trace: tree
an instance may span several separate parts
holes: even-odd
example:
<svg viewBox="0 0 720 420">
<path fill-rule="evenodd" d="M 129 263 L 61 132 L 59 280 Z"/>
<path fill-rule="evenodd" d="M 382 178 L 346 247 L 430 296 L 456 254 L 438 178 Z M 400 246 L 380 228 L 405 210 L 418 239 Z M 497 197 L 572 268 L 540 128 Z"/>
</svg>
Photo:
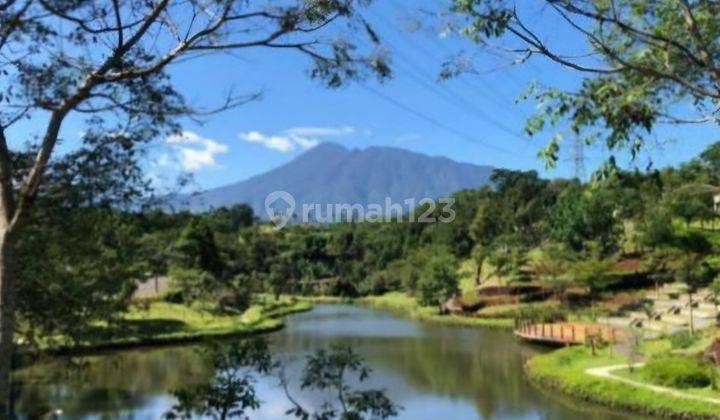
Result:
<svg viewBox="0 0 720 420">
<path fill-rule="evenodd" d="M 86 148 L 70 153 L 52 162 L 47 171 L 43 187 L 37 199 L 39 205 L 29 215 L 22 239 L 14 249 L 13 261 L 15 265 L 17 310 L 20 321 L 16 330 L 32 348 L 38 338 L 68 340 L 72 341 L 84 338 L 98 321 L 114 324 L 119 313 L 126 309 L 138 280 L 145 277 L 148 264 L 139 240 L 141 233 L 135 217 L 122 209 L 143 193 L 146 184 L 127 150 L 116 144 L 101 143 L 93 152 Z M 26 155 L 17 154 L 16 159 L 21 159 Z"/>
<path fill-rule="evenodd" d="M 559 247 L 547 247 L 543 252 L 542 257 L 538 260 L 534 262 L 533 266 L 535 274 L 549 283 L 554 292 L 556 298 L 563 304 L 565 300 L 565 295 L 568 288 L 572 284 L 572 280 L 566 275 L 569 265 L 569 259 L 565 252 Z"/>
<path fill-rule="evenodd" d="M 596 317 L 595 303 L 601 292 L 613 281 L 613 277 L 610 273 L 613 267 L 612 262 L 608 260 L 602 260 L 592 258 L 575 262 L 571 268 L 571 274 L 577 283 L 584 285 L 591 300 L 592 318 L 595 319 Z"/>
<path fill-rule="evenodd" d="M 645 247 L 654 250 L 670 247 L 674 243 L 676 235 L 671 214 L 662 205 L 649 211 L 642 220 L 639 226 L 641 244 Z"/>
<path fill-rule="evenodd" d="M 0 96 L 3 106 L 0 116 L 0 390 L 4 412 L 9 416 L 9 387 L 15 318 L 16 269 L 12 255 L 43 183 L 43 178 L 53 157 L 61 129 L 68 118 L 84 115 L 89 117 L 82 144 L 93 152 L 103 143 L 117 144 L 140 155 L 142 144 L 169 133 L 178 133 L 180 118 L 203 115 L 237 106 L 257 97 L 256 93 L 239 95 L 229 94 L 225 102 L 215 109 L 201 109 L 188 105 L 165 71 L 169 65 L 217 52 L 247 48 L 264 48 L 275 51 L 292 51 L 307 56 L 313 64 L 310 74 L 332 88 L 372 72 L 382 78 L 390 75 L 383 53 L 377 48 L 378 37 L 355 10 L 368 2 L 350 0 L 328 1 L 307 1 L 264 7 L 237 0 L 205 1 L 156 0 L 147 2 L 127 1 L 81 1 L 69 0 L 47 1 L 10 0 L 0 3 L 0 62 L 5 82 Z M 10 150 L 15 123 L 27 117 L 32 118 L 38 130 L 38 142 L 32 145 L 22 168 L 13 167 L 17 152 Z M 371 43 L 356 43 L 340 37 L 324 37 L 342 22 L 365 31 Z"/>
<path fill-rule="evenodd" d="M 212 210 L 205 214 L 206 221 L 214 232 L 225 233 L 236 233 L 241 228 L 251 226 L 256 220 L 252 208 L 246 204 L 238 204 L 230 207 L 222 207 Z"/>
<path fill-rule="evenodd" d="M 709 286 L 710 292 L 712 293 L 713 299 L 713 303 L 715 307 L 716 312 L 717 312 L 718 306 L 718 299 L 720 296 L 720 276 L 716 276 L 713 280 L 711 284 Z"/>
<path fill-rule="evenodd" d="M 699 191 L 696 185 L 686 185 L 674 190 L 670 205 L 670 209 L 674 215 L 684 220 L 687 228 L 694 221 L 699 220 L 704 221 L 716 217 L 712 207 L 712 197 L 710 191 Z"/>
<path fill-rule="evenodd" d="M 183 230 L 171 250 L 174 257 L 181 266 L 188 269 L 197 269 L 208 273 L 220 279 L 224 275 L 225 265 L 215 240 L 214 233 L 209 227 L 207 223 L 201 220 L 193 220 Z"/>
<path fill-rule="evenodd" d="M 717 112 L 714 105 L 720 97 L 720 52 L 716 44 L 720 31 L 716 24 L 720 11 L 716 2 L 681 0 L 626 0 L 604 1 L 580 0 L 547 0 L 540 2 L 517 2 L 509 0 L 453 0 L 452 11 L 456 19 L 453 26 L 485 49 L 496 48 L 502 53 L 509 53 L 508 62 L 523 63 L 535 56 L 545 57 L 565 69 L 574 69 L 584 78 L 575 91 L 564 91 L 551 87 L 532 93 L 539 102 L 539 113 L 528 121 L 526 130 L 532 134 L 542 131 L 546 125 L 565 123 L 587 143 L 602 141 L 610 148 L 628 148 L 634 156 L 645 143 L 655 125 L 663 122 L 717 124 Z M 583 41 L 588 50 L 569 51 L 566 44 L 553 45 L 547 40 L 560 28 L 567 33 L 561 38 L 575 37 Z M 557 161 L 561 138 L 554 135 L 541 153 L 552 165 Z M 676 103 L 685 101 L 689 107 L 677 107 Z M 531 23 L 532 17 L 538 21 L 537 26 Z"/>
<path fill-rule="evenodd" d="M 173 392 L 178 401 L 165 415 L 165 419 L 189 419 L 201 416 L 207 416 L 221 420 L 232 418 L 243 418 L 248 410 L 257 409 L 260 405 L 260 400 L 256 394 L 254 387 L 254 373 L 268 374 L 274 367 L 266 341 L 260 339 L 245 342 L 241 341 L 232 342 L 228 347 L 215 345 L 206 352 L 216 372 L 210 382 L 196 387 L 177 390 Z"/>
<path fill-rule="evenodd" d="M 473 248 L 471 252 L 471 256 L 476 265 L 475 276 L 475 285 L 478 286 L 481 284 L 481 280 L 483 267 L 485 261 L 488 257 L 489 253 L 486 247 L 484 247 L 480 244 L 476 244 Z"/>
<path fill-rule="evenodd" d="M 586 251 L 592 247 L 591 242 L 597 246 L 602 255 L 606 255 L 616 250 L 619 233 L 618 221 L 615 215 L 616 206 L 615 201 L 608 190 L 600 186 L 593 188 L 587 188 L 577 185 L 569 187 L 560 194 L 556 204 L 552 209 L 551 224 L 552 228 L 551 233 L 552 237 L 574 251 Z"/>
<path fill-rule="evenodd" d="M 681 257 L 674 267 L 675 277 L 686 285 L 688 297 L 689 327 L 689 334 L 694 335 L 694 295 L 697 289 L 710 283 L 717 273 L 704 259 L 713 249 L 712 245 L 704 235 L 696 232 L 689 232 L 677 238 L 677 249 L 681 252 Z"/>
<path fill-rule="evenodd" d="M 720 142 L 715 142 L 707 147 L 701 153 L 699 157 L 702 162 L 709 170 L 714 183 L 720 182 Z"/>
<path fill-rule="evenodd" d="M 16 330 L 35 351 L 38 338 L 50 344 L 55 340 L 62 340 L 58 344 L 70 345 L 74 342 L 88 337 L 93 331 L 92 327 L 101 321 L 112 325 L 119 320 L 118 315 L 127 308 L 137 283 L 145 274 L 138 245 L 138 232 L 128 215 L 102 208 L 81 208 L 77 209 L 59 208 L 49 205 L 40 212 L 34 212 L 33 223 L 26 228 L 23 239 L 15 249 L 16 276 L 19 281 L 16 291 L 18 316 L 21 321 Z"/>
<path fill-rule="evenodd" d="M 523 281 L 528 280 L 525 270 L 528 259 L 527 251 L 522 245 L 517 243 L 513 238 L 507 238 L 504 236 L 497 239 L 498 244 L 491 254 L 489 255 L 488 260 L 494 269 L 494 274 L 508 282 Z"/>
<path fill-rule="evenodd" d="M 295 256 L 288 252 L 286 252 L 275 258 L 271 265 L 268 279 L 276 300 L 279 300 L 281 294 L 287 291 L 288 286 L 292 280 L 297 280 L 299 276 L 296 264 L 297 262 Z"/>
<path fill-rule="evenodd" d="M 312 414 L 290 395 L 286 378 L 282 375 L 281 380 L 287 395 L 294 407 L 285 413 L 303 420 L 316 419 L 336 419 L 359 420 L 364 418 L 385 419 L 396 416 L 401 408 L 388 398 L 382 389 L 353 390 L 348 383 L 352 380 L 347 376 L 354 375 L 357 382 L 363 382 L 369 378 L 371 371 L 362 358 L 349 347 L 334 346 L 328 350 L 322 349 L 317 351 L 308 357 L 301 378 L 301 389 L 319 392 L 328 392 L 334 402 L 327 402 L 323 404 L 321 410 Z"/>
<path fill-rule="evenodd" d="M 419 299 L 421 304 L 426 305 L 438 305 L 439 310 L 442 314 L 443 303 L 459 292 L 458 286 L 459 282 L 456 270 L 456 262 L 452 255 L 444 251 L 440 251 L 431 257 L 422 270 L 417 286 L 420 293 Z"/>
<path fill-rule="evenodd" d="M 167 259 L 168 261 L 167 249 L 167 243 L 159 235 L 151 234 L 144 234 L 139 240 L 139 250 L 140 257 L 145 266 L 145 274 L 144 279 L 147 275 L 154 280 L 155 293 L 159 293 L 159 277 L 167 272 L 168 268 Z"/>
</svg>

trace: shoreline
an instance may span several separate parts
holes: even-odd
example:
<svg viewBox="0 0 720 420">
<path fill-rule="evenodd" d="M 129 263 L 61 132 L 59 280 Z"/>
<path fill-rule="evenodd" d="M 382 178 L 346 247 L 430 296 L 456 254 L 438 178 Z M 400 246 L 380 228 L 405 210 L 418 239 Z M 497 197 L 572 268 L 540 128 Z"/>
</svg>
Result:
<svg viewBox="0 0 720 420">
<path fill-rule="evenodd" d="M 258 309 L 257 319 L 248 323 L 239 322 L 241 317 L 227 317 L 238 321 L 228 328 L 211 328 L 165 333 L 135 337 L 129 336 L 72 345 L 49 347 L 38 353 L 43 356 L 55 357 L 74 356 L 88 356 L 115 351 L 189 344 L 215 339 L 250 337 L 275 332 L 285 327 L 283 317 L 312 310 L 315 304 L 350 304 L 385 310 L 406 318 L 426 322 L 469 327 L 498 329 L 512 331 L 515 322 L 511 319 L 480 318 L 457 315 L 439 315 L 436 307 L 422 307 L 413 298 L 402 293 L 395 292 L 383 295 L 358 298 L 287 296 L 282 304 L 266 311 Z M 720 419 L 720 408 L 700 401 L 661 393 L 622 382 L 592 375 L 587 372 L 606 366 L 622 364 L 623 358 L 606 351 L 593 358 L 583 346 L 572 346 L 533 356 L 524 363 L 524 371 L 530 381 L 546 389 L 556 392 L 577 402 L 587 402 L 611 409 L 644 415 L 683 419 L 691 418 L 706 419 Z M 39 354 L 24 353 L 19 356 L 18 367 L 36 362 Z"/>
<path fill-rule="evenodd" d="M 266 312 L 262 312 L 259 319 L 249 323 L 244 323 L 240 321 L 241 316 L 226 317 L 236 321 L 232 326 L 223 328 L 201 328 L 175 332 L 153 334 L 136 337 L 126 336 L 102 340 L 64 345 L 51 345 L 36 352 L 30 352 L 26 349 L 18 351 L 19 366 L 32 362 L 39 356 L 61 357 L 66 356 L 86 356 L 110 351 L 169 346 L 203 342 L 215 339 L 225 339 L 235 337 L 249 337 L 280 331 L 284 326 L 283 318 L 292 314 L 310 311 L 314 307 L 311 302 L 298 299 L 286 306 L 272 309 Z"/>
<path fill-rule="evenodd" d="M 588 351 L 582 345 L 557 349 L 531 357 L 524 365 L 525 373 L 531 381 L 556 393 L 555 397 L 563 397 L 579 403 L 590 403 L 611 410 L 616 410 L 643 415 L 667 418 L 688 419 L 720 419 L 720 407 L 705 403 L 701 398 L 687 398 L 656 392 L 651 388 L 637 387 L 627 383 L 590 375 L 587 370 L 597 369 L 605 365 L 622 364 L 622 358 L 616 355 L 595 360 L 589 355 L 583 360 L 591 365 L 580 368 L 568 367 L 568 353 L 576 352 L 581 353 Z M 468 317 L 457 315 L 439 315 L 434 308 L 423 307 L 417 304 L 414 299 L 401 293 L 394 292 L 379 296 L 371 296 L 355 299 L 324 297 L 308 300 L 319 303 L 340 303 L 357 304 L 387 310 L 400 316 L 425 322 L 484 328 L 495 328 L 510 331 L 514 328 L 514 320 Z M 546 366 L 547 362 L 552 362 L 550 366 Z"/>
<path fill-rule="evenodd" d="M 524 370 L 531 381 L 545 388 L 551 389 L 579 401 L 589 402 L 610 408 L 643 415 L 677 419 L 720 419 L 720 407 L 701 401 L 657 392 L 648 388 L 634 386 L 624 382 L 591 375 L 588 370 L 597 369 L 610 365 L 623 365 L 623 358 L 606 350 L 597 356 L 590 356 L 586 348 L 578 346 L 556 350 L 549 353 L 532 356 L 525 364 Z"/>
<path fill-rule="evenodd" d="M 362 297 L 347 301 L 347 303 L 358 304 L 378 309 L 383 309 L 408 318 L 426 322 L 460 326 L 489 328 L 500 329 L 511 331 L 515 326 L 515 320 L 507 318 L 489 318 L 466 316 L 454 314 L 439 314 L 436 307 L 428 307 L 419 305 L 415 299 L 401 292 L 391 292 L 383 295 Z M 339 299 L 337 303 L 343 303 Z"/>
</svg>

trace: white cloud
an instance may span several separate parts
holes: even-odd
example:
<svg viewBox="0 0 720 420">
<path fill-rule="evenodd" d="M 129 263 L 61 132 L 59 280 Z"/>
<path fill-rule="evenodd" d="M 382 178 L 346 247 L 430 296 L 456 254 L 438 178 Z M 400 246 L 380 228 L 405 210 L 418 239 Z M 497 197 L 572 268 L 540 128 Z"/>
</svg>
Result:
<svg viewBox="0 0 720 420">
<path fill-rule="evenodd" d="M 305 149 L 309 149 L 316 146 L 319 142 L 317 139 L 307 138 L 296 136 L 291 138 L 302 148 Z"/>
<path fill-rule="evenodd" d="M 261 144 L 268 148 L 282 152 L 289 152 L 294 150 L 297 147 L 290 136 L 276 136 L 266 135 L 256 131 L 252 131 L 239 134 L 240 138 L 248 142 Z"/>
<path fill-rule="evenodd" d="M 166 143 L 172 146 L 173 153 L 161 155 L 157 163 L 162 166 L 168 166 L 172 165 L 174 160 L 178 161 L 184 170 L 189 171 L 196 171 L 204 168 L 217 166 L 216 155 L 228 152 L 228 146 L 211 139 L 203 137 L 193 132 L 187 131 L 186 131 L 166 137 Z"/>
<path fill-rule="evenodd" d="M 323 138 L 341 137 L 356 134 L 357 130 L 353 127 L 349 126 L 329 126 L 325 127 L 315 126 L 306 126 L 302 127 L 295 127 L 287 129 L 276 135 L 270 135 L 264 134 L 258 131 L 251 131 L 239 133 L 239 137 L 243 140 L 252 143 L 260 144 L 270 149 L 279 151 L 284 153 L 294 151 L 297 149 L 306 150 L 316 146 L 320 143 Z"/>
</svg>

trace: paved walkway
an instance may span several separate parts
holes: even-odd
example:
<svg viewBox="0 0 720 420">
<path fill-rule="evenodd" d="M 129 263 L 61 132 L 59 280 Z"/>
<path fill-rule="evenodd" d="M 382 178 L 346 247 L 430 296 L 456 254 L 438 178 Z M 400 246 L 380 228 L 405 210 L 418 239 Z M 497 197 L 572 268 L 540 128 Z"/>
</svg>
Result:
<svg viewBox="0 0 720 420">
<path fill-rule="evenodd" d="M 612 374 L 613 371 L 629 368 L 627 364 L 615 365 L 587 369 L 585 372 L 593 376 L 619 381 L 636 387 L 647 389 L 657 392 L 670 395 L 675 397 L 701 401 L 720 405 L 720 399 L 695 395 L 669 388 L 640 382 Z M 633 367 L 643 367 L 643 363 L 633 364 Z"/>
</svg>

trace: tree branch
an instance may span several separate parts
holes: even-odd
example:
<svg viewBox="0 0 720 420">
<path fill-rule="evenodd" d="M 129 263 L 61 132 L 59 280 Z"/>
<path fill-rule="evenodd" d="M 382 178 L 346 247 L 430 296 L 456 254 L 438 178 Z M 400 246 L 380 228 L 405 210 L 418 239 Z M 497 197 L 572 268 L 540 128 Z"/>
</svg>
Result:
<svg viewBox="0 0 720 420">
<path fill-rule="evenodd" d="M 697 21 L 687 0 L 678 0 L 681 6 L 684 16 L 692 37 L 696 46 L 700 51 L 701 57 L 706 65 L 715 76 L 716 82 L 720 84 L 720 70 L 715 64 L 712 54 L 710 54 L 707 47 L 707 43 L 703 38 L 697 25 Z"/>
<path fill-rule="evenodd" d="M 117 35 L 118 37 L 118 48 L 121 48 L 123 44 L 123 32 L 122 21 L 121 17 L 120 10 L 119 0 L 113 0 L 113 7 L 115 15 Z"/>
<path fill-rule="evenodd" d="M 52 154 L 63 121 L 67 114 L 84 100 L 90 96 L 91 91 L 101 80 L 101 76 L 112 68 L 117 60 L 130 50 L 133 46 L 137 44 L 168 4 L 169 0 L 161 0 L 146 17 L 144 21 L 129 40 L 113 52 L 96 70 L 89 73 L 84 82 L 73 95 L 61 102 L 60 106 L 52 112 L 40 148 L 37 153 L 34 162 L 20 191 L 17 205 L 10 221 L 9 227 L 10 231 L 17 226 L 22 216 L 36 196 L 46 167 Z"/>
<path fill-rule="evenodd" d="M 539 53 L 561 64 L 579 71 L 593 73 L 607 74 L 620 72 L 622 69 L 612 69 L 588 67 L 566 59 L 559 55 L 554 53 L 531 31 L 524 25 L 517 14 L 515 10 L 513 12 L 513 16 L 520 29 L 512 27 L 512 25 L 508 25 L 507 29 L 525 42 L 538 50 L 536 53 Z"/>
<path fill-rule="evenodd" d="M 611 47 L 606 44 L 595 35 L 580 26 L 555 5 L 551 5 L 563 18 L 567 22 L 574 28 L 582 33 L 595 43 L 597 47 L 601 49 L 606 55 L 627 69 L 646 75 L 652 75 L 659 78 L 667 80 L 672 80 L 698 95 L 716 98 L 720 98 L 720 91 L 708 91 L 705 87 L 694 84 L 678 75 L 661 71 L 653 67 L 637 65 L 626 60 Z"/>
</svg>

